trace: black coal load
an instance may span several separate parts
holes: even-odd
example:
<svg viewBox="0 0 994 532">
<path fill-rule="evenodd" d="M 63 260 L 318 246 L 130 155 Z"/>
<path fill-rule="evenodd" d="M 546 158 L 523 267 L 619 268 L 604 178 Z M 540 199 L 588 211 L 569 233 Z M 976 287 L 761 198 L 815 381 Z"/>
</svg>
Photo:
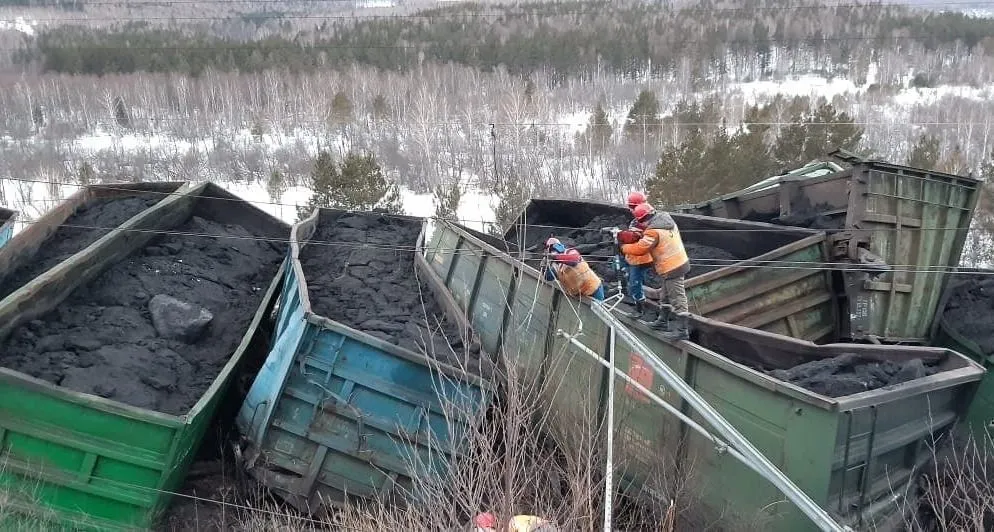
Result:
<svg viewBox="0 0 994 532">
<path fill-rule="evenodd" d="M 313 311 L 318 314 L 401 347 L 427 354 L 445 363 L 468 370 L 479 371 L 480 351 L 475 345 L 465 348 L 460 328 L 448 318 L 442 308 L 435 300 L 427 282 L 418 280 L 415 270 L 414 250 L 421 228 L 420 222 L 388 215 L 364 213 L 321 217 L 312 240 L 301 249 L 300 258 Z"/>
<path fill-rule="evenodd" d="M 184 415 L 206 391 L 237 348 L 285 255 L 285 245 L 255 238 L 255 234 L 238 225 L 226 225 L 194 216 L 172 234 L 159 236 L 146 247 L 114 265 L 91 282 L 76 289 L 69 298 L 48 314 L 15 330 L 0 351 L 1 365 L 66 388 L 173 415 Z M 193 235 L 220 235 L 215 238 Z"/>
<path fill-rule="evenodd" d="M 845 228 L 846 212 L 836 213 L 830 216 L 822 213 L 835 210 L 831 204 L 823 202 L 812 206 L 809 200 L 805 199 L 795 200 L 792 214 L 781 217 L 778 211 L 774 213 L 750 211 L 742 220 L 760 222 L 786 226 L 799 227 L 827 231 L 831 233 Z"/>
<path fill-rule="evenodd" d="M 4 277 L 0 281 L 0 299 L 3 299 L 41 274 L 85 248 L 127 220 L 159 202 L 164 196 L 160 194 L 143 194 L 138 196 L 96 199 L 80 209 L 66 220 L 39 249 L 32 259 Z"/>
<path fill-rule="evenodd" d="M 568 246 L 576 247 L 594 270 L 605 282 L 611 283 L 617 281 L 617 276 L 612 265 L 612 260 L 616 253 L 616 246 L 610 234 L 601 230 L 610 227 L 626 228 L 631 220 L 625 215 L 599 215 L 580 228 L 551 227 L 547 225 L 525 226 L 525 248 L 531 252 L 533 259 L 529 261 L 535 267 L 541 262 L 540 256 L 544 251 L 544 243 L 550 236 L 554 236 Z M 688 256 L 691 260 L 691 269 L 686 278 L 698 276 L 730 265 L 747 257 L 738 257 L 725 250 L 693 242 L 693 233 L 681 234 Z M 657 287 L 661 285 L 661 279 L 651 272 L 646 282 L 650 286 Z M 518 242 L 508 242 L 516 247 Z"/>
<path fill-rule="evenodd" d="M 794 384 L 811 391 L 829 397 L 842 397 L 902 383 L 936 374 L 939 369 L 924 364 L 921 359 L 912 359 L 901 363 L 890 361 L 881 362 L 864 360 L 852 353 L 846 353 L 832 358 L 804 363 L 788 369 L 768 371 L 767 374 L 777 379 Z"/>
<path fill-rule="evenodd" d="M 984 355 L 994 355 L 994 269 L 988 272 L 971 274 L 959 273 L 953 274 L 953 282 L 950 288 L 951 292 L 941 318 L 946 325 L 959 334 L 977 344 Z"/>
</svg>

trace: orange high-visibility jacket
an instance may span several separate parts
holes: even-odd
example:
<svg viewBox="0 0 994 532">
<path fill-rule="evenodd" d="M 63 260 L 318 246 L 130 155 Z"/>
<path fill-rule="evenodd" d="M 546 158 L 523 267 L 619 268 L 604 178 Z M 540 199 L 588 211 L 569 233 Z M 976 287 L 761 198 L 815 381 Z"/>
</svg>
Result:
<svg viewBox="0 0 994 532">
<path fill-rule="evenodd" d="M 621 250 L 629 264 L 638 265 L 653 263 L 656 273 L 663 276 L 680 268 L 689 262 L 689 258 L 685 251 L 679 231 L 673 219 L 666 212 L 658 212 L 650 220 L 640 240 L 634 243 L 621 246 Z"/>
<path fill-rule="evenodd" d="M 587 262 L 581 259 L 577 264 L 571 265 L 556 261 L 552 263 L 552 267 L 565 292 L 572 297 L 586 296 L 590 296 L 600 287 L 602 282 L 598 275 L 592 270 Z"/>
</svg>

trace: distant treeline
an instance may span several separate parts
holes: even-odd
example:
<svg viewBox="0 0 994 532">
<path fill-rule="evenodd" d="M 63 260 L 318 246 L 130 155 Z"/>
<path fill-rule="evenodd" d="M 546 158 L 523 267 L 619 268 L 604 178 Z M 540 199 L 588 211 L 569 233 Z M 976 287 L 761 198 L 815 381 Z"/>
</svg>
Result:
<svg viewBox="0 0 994 532">
<path fill-rule="evenodd" d="M 257 71 L 276 67 L 302 71 L 347 65 L 356 62 L 386 69 L 408 69 L 422 61 L 453 62 L 490 70 L 502 64 L 514 73 L 527 73 L 545 68 L 561 79 L 589 74 L 598 68 L 633 76 L 650 66 L 657 74 L 683 66 L 696 75 L 723 70 L 730 54 L 753 56 L 764 65 L 769 62 L 773 48 L 814 52 L 832 64 L 846 64 L 854 54 L 873 49 L 915 44 L 931 51 L 960 43 L 970 48 L 985 43 L 984 52 L 994 55 L 994 20 L 973 18 L 953 13 L 914 13 L 895 7 L 778 7 L 772 0 L 767 4 L 752 1 L 734 8 L 698 7 L 679 10 L 642 3 L 586 2 L 487 7 L 461 5 L 422 12 L 423 17 L 403 17 L 323 23 L 313 31 L 246 42 L 223 39 L 203 33 L 195 34 L 133 26 L 104 30 L 64 27 L 40 34 L 36 49 L 19 57 L 23 61 L 36 61 L 47 71 L 87 74 L 127 73 L 136 71 L 200 73 L 208 67 L 228 71 Z"/>
<path fill-rule="evenodd" d="M 66 10 L 79 11 L 83 11 L 83 0 L 0 0 L 0 7 L 56 7 Z"/>
</svg>

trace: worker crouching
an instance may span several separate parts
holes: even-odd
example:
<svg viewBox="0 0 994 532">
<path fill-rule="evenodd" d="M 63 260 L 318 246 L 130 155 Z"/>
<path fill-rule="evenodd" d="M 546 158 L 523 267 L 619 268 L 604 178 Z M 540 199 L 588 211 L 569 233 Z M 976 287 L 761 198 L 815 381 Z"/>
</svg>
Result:
<svg viewBox="0 0 994 532">
<path fill-rule="evenodd" d="M 648 203 L 641 203 L 634 208 L 635 227 L 642 233 L 636 242 L 633 231 L 619 231 L 618 241 L 629 265 L 629 294 L 635 300 L 636 310 L 629 316 L 649 324 L 655 329 L 661 330 L 665 338 L 673 340 L 687 339 L 689 320 L 688 302 L 685 289 L 685 277 L 690 269 L 689 258 L 685 250 L 676 223 L 668 213 L 658 212 Z M 645 297 L 643 288 L 645 277 L 651 266 L 664 281 L 660 293 L 661 309 L 655 321 L 646 321 Z"/>
<path fill-rule="evenodd" d="M 552 281 L 557 279 L 567 294 L 572 297 L 586 296 L 598 300 L 604 300 L 605 294 L 601 279 L 590 267 L 579 252 L 574 248 L 568 248 L 554 236 L 546 241 L 546 252 L 552 261 L 545 273 L 546 280 Z"/>
</svg>

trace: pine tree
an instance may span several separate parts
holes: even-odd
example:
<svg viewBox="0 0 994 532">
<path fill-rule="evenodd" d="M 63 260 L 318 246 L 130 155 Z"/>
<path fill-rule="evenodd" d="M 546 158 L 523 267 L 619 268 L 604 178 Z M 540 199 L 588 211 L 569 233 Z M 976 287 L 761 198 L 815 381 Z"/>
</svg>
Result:
<svg viewBox="0 0 994 532">
<path fill-rule="evenodd" d="M 339 91 L 334 95 L 331 107 L 331 117 L 334 124 L 343 124 L 348 122 L 352 119 L 353 109 L 353 105 L 349 98 L 343 91 Z"/>
<path fill-rule="evenodd" d="M 802 166 L 836 149 L 842 149 L 856 153 L 863 136 L 863 129 L 855 124 L 853 118 L 846 113 L 835 109 L 830 103 L 823 103 L 813 111 L 794 114 L 789 125 L 781 130 L 773 150 L 773 155 L 778 167 L 778 173 L 784 173 Z"/>
<path fill-rule="evenodd" d="M 126 128 L 131 128 L 131 118 L 123 100 L 120 96 L 116 96 L 113 103 L 115 119 L 119 126 Z"/>
<path fill-rule="evenodd" d="M 929 170 L 934 170 L 940 159 L 940 149 L 939 139 L 932 135 L 926 134 L 922 134 L 910 151 L 906 163 L 907 166 Z"/>
<path fill-rule="evenodd" d="M 375 120 L 382 120 L 388 118 L 391 113 L 390 107 L 385 97 L 381 94 L 377 94 L 372 101 L 372 113 Z"/>
<path fill-rule="evenodd" d="M 505 229 L 511 226 L 515 222 L 529 200 L 531 195 L 531 191 L 529 185 L 515 176 L 504 175 L 496 187 L 497 204 L 494 209 L 495 223 L 490 225 L 489 233 L 498 237 L 503 236 Z"/>
<path fill-rule="evenodd" d="M 280 202 L 287 188 L 285 179 L 282 173 L 277 170 L 273 170 L 267 180 L 267 192 L 271 200 L 276 203 Z"/>
<path fill-rule="evenodd" d="M 36 128 L 42 128 L 45 124 L 45 116 L 43 108 L 39 105 L 35 105 L 32 110 L 32 120 Z"/>
<path fill-rule="evenodd" d="M 630 139 L 641 142 L 657 134 L 660 130 L 659 106 L 655 93 L 650 90 L 643 90 L 639 94 L 629 111 L 624 129 L 625 135 Z"/>
<path fill-rule="evenodd" d="M 361 154 L 352 152 L 347 155 L 338 167 L 337 181 L 330 191 L 331 202 L 329 206 L 352 211 L 367 211 L 376 208 L 397 214 L 403 213 L 402 199 L 398 185 L 387 180 L 372 154 Z"/>
<path fill-rule="evenodd" d="M 316 159 L 310 177 L 309 184 L 312 194 L 307 206 L 298 208 L 298 218 L 302 219 L 310 215 L 316 207 L 335 207 L 334 189 L 340 185 L 341 179 L 338 169 L 329 152 L 321 150 Z"/>
<path fill-rule="evenodd" d="M 455 220 L 462 195 L 458 180 L 455 180 L 448 188 L 441 185 L 436 186 L 433 190 L 433 201 L 435 204 L 435 217 L 448 220 Z"/>
<path fill-rule="evenodd" d="M 609 146 L 611 137 L 613 133 L 613 126 L 610 122 L 609 118 L 601 103 L 598 103 L 597 107 L 595 108 L 584 133 L 584 140 L 593 151 L 600 152 Z"/>
<path fill-rule="evenodd" d="M 664 148 L 653 176 L 646 181 L 645 187 L 648 197 L 656 198 L 657 207 L 671 206 L 692 201 L 700 197 L 705 197 L 706 193 L 699 191 L 700 185 L 710 179 L 708 166 L 711 153 L 709 141 L 701 131 L 695 131 L 680 144 Z"/>
<path fill-rule="evenodd" d="M 77 180 L 80 185 L 88 185 L 93 183 L 96 179 L 96 173 L 92 165 L 87 161 L 83 161 L 80 165 L 77 171 Z"/>
</svg>

